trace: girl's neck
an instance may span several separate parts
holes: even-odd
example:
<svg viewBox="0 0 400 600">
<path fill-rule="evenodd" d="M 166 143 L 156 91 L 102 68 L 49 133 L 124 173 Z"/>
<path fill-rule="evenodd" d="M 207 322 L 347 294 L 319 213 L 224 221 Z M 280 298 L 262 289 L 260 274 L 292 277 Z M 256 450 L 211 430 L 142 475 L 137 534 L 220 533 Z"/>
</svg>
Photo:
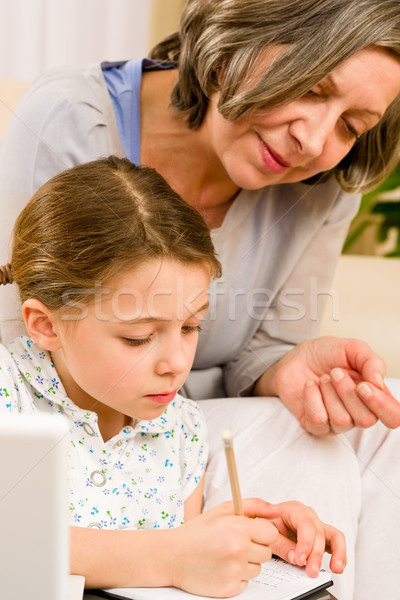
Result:
<svg viewBox="0 0 400 600">
<path fill-rule="evenodd" d="M 143 75 L 141 94 L 141 162 L 157 169 L 174 189 L 190 204 L 199 210 L 211 228 L 220 226 L 226 213 L 239 190 L 230 179 L 207 143 L 207 132 L 201 129 L 193 131 L 189 128 L 183 118 L 174 113 L 170 106 L 170 95 L 178 73 L 172 70 L 150 72 Z"/>
<path fill-rule="evenodd" d="M 75 405 L 84 410 L 97 413 L 98 419 L 98 425 L 100 433 L 104 442 L 106 442 L 113 437 L 118 434 L 123 427 L 132 424 L 133 418 L 123 414 L 95 399 L 78 386 L 71 376 L 60 351 L 52 351 L 51 356 L 54 364 L 68 397 Z"/>
</svg>

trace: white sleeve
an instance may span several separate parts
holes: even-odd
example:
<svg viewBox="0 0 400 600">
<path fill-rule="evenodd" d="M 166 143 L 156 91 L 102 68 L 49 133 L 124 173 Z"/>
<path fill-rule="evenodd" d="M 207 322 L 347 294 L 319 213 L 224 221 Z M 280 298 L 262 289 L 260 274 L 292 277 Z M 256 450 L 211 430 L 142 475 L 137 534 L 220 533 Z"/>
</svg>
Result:
<svg viewBox="0 0 400 600">
<path fill-rule="evenodd" d="M 53 176 L 70 167 L 111 154 L 123 155 L 111 102 L 99 65 L 90 65 L 86 67 L 70 67 L 49 72 L 34 82 L 22 97 L 11 119 L 5 135 L 0 145 L 0 221 L 2 225 L 2 235 L 0 239 L 0 265 L 10 260 L 10 239 L 15 220 L 37 189 Z M 20 318 L 20 307 L 16 292 L 9 285 L 0 295 L 0 322 Z"/>
<path fill-rule="evenodd" d="M 334 306 L 338 299 L 331 285 L 334 273 L 351 221 L 357 213 L 360 200 L 359 196 L 348 196 L 343 194 L 339 197 L 321 226 L 298 257 L 289 275 L 277 295 L 275 304 L 268 309 L 267 320 L 263 321 L 251 339 L 234 359 L 224 364 L 224 383 L 228 396 L 250 396 L 254 384 L 264 371 L 296 345 L 306 339 L 317 338 L 324 308 L 327 302 Z M 285 252 L 285 243 L 282 239 L 282 252 Z"/>
</svg>

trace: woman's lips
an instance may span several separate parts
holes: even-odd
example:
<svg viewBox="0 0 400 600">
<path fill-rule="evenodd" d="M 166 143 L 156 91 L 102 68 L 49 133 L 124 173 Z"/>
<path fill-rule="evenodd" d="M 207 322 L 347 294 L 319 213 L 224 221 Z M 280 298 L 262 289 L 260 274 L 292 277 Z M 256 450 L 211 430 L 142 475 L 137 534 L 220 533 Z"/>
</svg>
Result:
<svg viewBox="0 0 400 600">
<path fill-rule="evenodd" d="M 175 389 L 174 391 L 160 394 L 149 394 L 145 396 L 148 398 L 152 401 L 159 404 L 167 404 L 171 402 L 175 397 L 177 393 Z"/>
<path fill-rule="evenodd" d="M 262 160 L 264 164 L 268 170 L 274 173 L 279 174 L 285 171 L 290 165 L 286 162 L 277 154 L 268 147 L 265 143 L 260 136 L 258 136 L 260 144 L 260 151 Z"/>
</svg>

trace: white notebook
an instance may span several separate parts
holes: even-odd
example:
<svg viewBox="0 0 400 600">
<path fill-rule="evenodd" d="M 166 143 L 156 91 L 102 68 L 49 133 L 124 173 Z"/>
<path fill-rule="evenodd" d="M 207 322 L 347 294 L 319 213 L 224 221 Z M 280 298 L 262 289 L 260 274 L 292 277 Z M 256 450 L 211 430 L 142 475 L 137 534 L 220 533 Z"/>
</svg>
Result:
<svg viewBox="0 0 400 600">
<path fill-rule="evenodd" d="M 304 568 L 291 565 L 278 558 L 273 558 L 262 565 L 262 570 L 258 577 L 250 581 L 247 587 L 237 598 L 241 600 L 300 600 L 332 585 L 331 574 L 323 569 L 316 578 L 310 578 L 306 573 Z M 210 600 L 209 597 L 196 596 L 175 588 L 118 588 L 96 592 L 99 596 L 108 598 L 138 600 Z"/>
<path fill-rule="evenodd" d="M 83 600 L 84 590 L 85 579 L 83 576 L 75 575 L 69 575 L 68 585 L 69 593 L 68 600 Z"/>
</svg>

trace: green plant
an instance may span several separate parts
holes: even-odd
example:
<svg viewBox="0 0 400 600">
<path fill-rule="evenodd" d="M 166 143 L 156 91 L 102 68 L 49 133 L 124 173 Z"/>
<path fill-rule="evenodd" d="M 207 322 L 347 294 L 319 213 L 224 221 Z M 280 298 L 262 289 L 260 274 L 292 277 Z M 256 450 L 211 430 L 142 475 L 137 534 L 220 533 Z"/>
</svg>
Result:
<svg viewBox="0 0 400 600">
<path fill-rule="evenodd" d="M 378 244 L 387 241 L 390 232 L 394 229 L 396 230 L 396 238 L 394 246 L 385 256 L 394 257 L 400 257 L 400 163 L 389 177 L 384 181 L 377 188 L 366 194 L 362 198 L 360 209 L 351 226 L 343 250 L 346 253 L 365 231 L 371 227 L 375 227 L 376 231 L 376 240 Z"/>
</svg>

